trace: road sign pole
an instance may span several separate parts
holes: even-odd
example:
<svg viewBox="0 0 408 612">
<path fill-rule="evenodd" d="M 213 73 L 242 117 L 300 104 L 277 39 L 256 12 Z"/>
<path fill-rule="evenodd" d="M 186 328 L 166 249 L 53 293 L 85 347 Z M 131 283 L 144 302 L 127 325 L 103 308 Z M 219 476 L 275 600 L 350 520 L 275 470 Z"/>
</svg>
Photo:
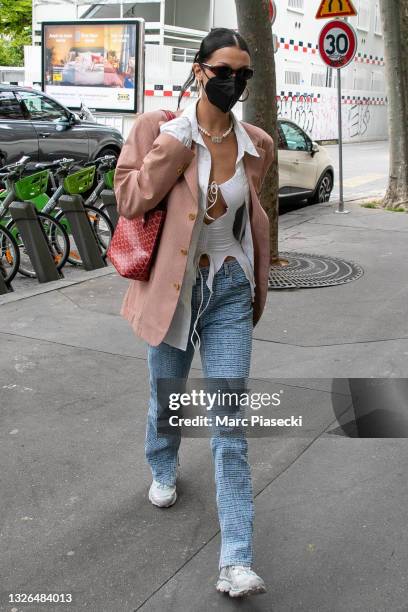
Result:
<svg viewBox="0 0 408 612">
<path fill-rule="evenodd" d="M 355 56 L 357 45 L 357 36 L 356 32 L 352 26 L 342 20 L 334 19 L 324 26 L 319 36 L 319 52 L 322 59 L 325 64 L 337 70 L 338 117 L 338 135 L 339 157 L 339 201 L 336 213 L 346 213 L 351 212 L 344 209 L 343 156 L 342 114 L 342 98 L 341 75 L 341 69 L 351 63 Z M 321 10 L 325 9 L 327 0 L 322 0 Z M 330 9 L 331 3 L 326 7 Z"/>
<path fill-rule="evenodd" d="M 338 137 L 339 159 L 339 198 L 338 209 L 334 212 L 339 213 L 347 213 L 350 211 L 344 209 L 343 177 L 343 148 L 342 125 L 342 104 L 341 73 L 341 69 L 337 69 L 337 80 L 338 102 Z"/>
</svg>

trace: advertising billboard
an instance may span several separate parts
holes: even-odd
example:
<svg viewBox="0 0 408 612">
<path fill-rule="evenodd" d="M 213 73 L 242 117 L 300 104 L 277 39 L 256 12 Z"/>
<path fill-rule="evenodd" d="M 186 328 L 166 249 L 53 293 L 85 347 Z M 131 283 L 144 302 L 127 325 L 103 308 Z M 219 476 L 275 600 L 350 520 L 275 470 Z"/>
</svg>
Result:
<svg viewBox="0 0 408 612">
<path fill-rule="evenodd" d="M 42 22 L 42 89 L 70 108 L 79 108 L 82 102 L 94 110 L 135 113 L 143 111 L 144 77 L 143 63 L 144 47 L 144 20 L 136 19 L 127 20 L 102 20 L 59 22 Z"/>
</svg>

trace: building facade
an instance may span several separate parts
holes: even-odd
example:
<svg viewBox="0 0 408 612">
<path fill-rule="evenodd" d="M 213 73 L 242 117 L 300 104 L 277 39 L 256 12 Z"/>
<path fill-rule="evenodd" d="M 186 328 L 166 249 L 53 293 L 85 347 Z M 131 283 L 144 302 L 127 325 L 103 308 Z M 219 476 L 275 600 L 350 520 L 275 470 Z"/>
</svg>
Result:
<svg viewBox="0 0 408 612">
<path fill-rule="evenodd" d="M 79 0 L 33 0 L 34 46 L 26 50 L 26 81 L 39 81 L 39 50 L 42 20 L 91 19 L 129 17 L 142 17 L 146 21 L 145 80 L 144 111 L 162 108 L 175 109 L 179 92 L 191 69 L 191 62 L 201 40 L 212 27 L 237 28 L 235 0 L 159 0 L 144 2 L 101 0 L 92 4 Z M 277 79 L 277 102 L 279 115 L 293 119 L 315 140 L 335 140 L 337 136 L 337 71 L 327 68 L 320 58 L 317 45 L 319 33 L 326 20 L 315 20 L 319 0 L 276 0 L 277 16 L 273 29 L 278 41 L 275 55 Z M 354 61 L 341 71 L 342 87 L 343 135 L 346 142 L 387 139 L 387 105 L 385 75 L 384 48 L 380 17 L 379 0 L 353 0 L 359 16 L 348 19 L 358 34 L 358 49 Z M 128 132 L 135 117 L 99 113 L 99 120 L 120 128 L 125 136 Z M 238 103 L 235 108 L 239 117 L 242 106 Z M 189 95 L 194 96 L 195 91 L 188 91 Z"/>
</svg>

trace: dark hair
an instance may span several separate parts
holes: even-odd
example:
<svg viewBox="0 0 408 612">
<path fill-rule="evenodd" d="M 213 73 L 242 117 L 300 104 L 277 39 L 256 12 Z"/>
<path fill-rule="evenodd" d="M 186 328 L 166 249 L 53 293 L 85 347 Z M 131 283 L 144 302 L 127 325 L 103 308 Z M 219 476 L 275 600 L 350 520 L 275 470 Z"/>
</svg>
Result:
<svg viewBox="0 0 408 612">
<path fill-rule="evenodd" d="M 198 62 L 206 62 L 209 57 L 217 50 L 226 47 L 236 46 L 245 51 L 250 55 L 250 50 L 245 40 L 238 31 L 231 29 L 219 27 L 220 28 L 213 28 L 201 42 L 200 47 L 194 57 L 193 63 Z M 177 110 L 179 109 L 180 103 L 184 93 L 195 80 L 195 75 L 193 69 L 191 69 L 191 73 L 183 85 L 178 98 Z"/>
</svg>

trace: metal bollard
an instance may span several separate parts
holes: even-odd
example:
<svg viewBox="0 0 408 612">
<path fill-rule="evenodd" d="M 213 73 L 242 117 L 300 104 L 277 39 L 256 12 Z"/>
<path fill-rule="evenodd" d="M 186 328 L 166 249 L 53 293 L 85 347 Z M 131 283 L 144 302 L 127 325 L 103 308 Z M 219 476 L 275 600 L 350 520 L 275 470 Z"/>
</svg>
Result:
<svg viewBox="0 0 408 612">
<path fill-rule="evenodd" d="M 1 261 L 0 262 L 0 295 L 2 294 L 6 294 L 10 291 L 13 291 L 11 285 L 7 285 L 4 279 L 5 277 L 5 273 L 3 265 Z"/>
<path fill-rule="evenodd" d="M 115 230 L 118 221 L 119 215 L 118 215 L 116 198 L 113 190 L 106 189 L 101 192 L 101 197 L 103 202 L 103 206 L 106 210 Z"/>
<path fill-rule="evenodd" d="M 57 204 L 63 211 L 70 225 L 73 236 L 84 266 L 87 271 L 105 267 L 107 265 L 101 255 L 97 240 L 93 231 L 86 211 L 83 205 L 81 197 L 77 195 L 62 195 Z"/>
<path fill-rule="evenodd" d="M 61 279 L 65 277 L 57 268 L 42 226 L 38 218 L 35 206 L 30 202 L 13 202 L 10 206 L 9 210 L 13 219 L 16 223 L 17 227 L 39 282 L 43 283 Z"/>
</svg>

